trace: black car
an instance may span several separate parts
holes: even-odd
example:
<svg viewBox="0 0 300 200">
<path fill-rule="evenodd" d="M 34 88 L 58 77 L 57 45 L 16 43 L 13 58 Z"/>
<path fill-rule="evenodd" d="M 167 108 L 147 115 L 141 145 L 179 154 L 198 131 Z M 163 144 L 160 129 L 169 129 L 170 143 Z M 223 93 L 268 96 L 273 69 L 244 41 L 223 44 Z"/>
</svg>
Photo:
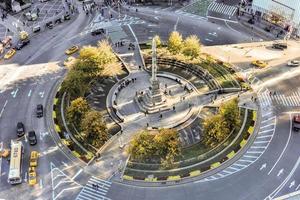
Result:
<svg viewBox="0 0 300 200">
<path fill-rule="evenodd" d="M 275 43 L 271 46 L 273 47 L 271 48 L 278 49 L 282 50 L 287 49 L 287 44 L 285 43 Z"/>
<path fill-rule="evenodd" d="M 43 105 L 41 104 L 39 104 L 37 105 L 36 114 L 38 118 L 43 117 Z"/>
<path fill-rule="evenodd" d="M 47 22 L 46 25 L 49 29 L 52 29 L 53 27 L 53 22 L 51 21 L 49 22 Z"/>
<path fill-rule="evenodd" d="M 22 122 L 18 122 L 17 125 L 16 132 L 17 130 L 17 136 L 20 137 L 24 135 L 25 134 L 25 130 L 24 125 Z"/>
<path fill-rule="evenodd" d="M 101 29 L 96 29 L 91 32 L 91 35 L 95 36 L 96 35 L 100 35 L 104 33 L 105 33 L 104 29 L 100 28 Z"/>
<path fill-rule="evenodd" d="M 20 50 L 25 46 L 30 43 L 30 40 L 28 39 L 24 40 L 21 40 L 17 43 L 16 48 L 18 50 Z"/>
<path fill-rule="evenodd" d="M 28 137 L 29 143 L 30 145 L 34 145 L 37 144 L 37 139 L 35 131 L 31 131 L 28 133 Z"/>
<path fill-rule="evenodd" d="M 252 18 L 248 20 L 248 23 L 251 24 L 255 24 L 255 20 Z"/>
<path fill-rule="evenodd" d="M 71 18 L 69 14 L 65 14 L 67 15 L 64 15 L 64 20 L 70 20 Z"/>
</svg>

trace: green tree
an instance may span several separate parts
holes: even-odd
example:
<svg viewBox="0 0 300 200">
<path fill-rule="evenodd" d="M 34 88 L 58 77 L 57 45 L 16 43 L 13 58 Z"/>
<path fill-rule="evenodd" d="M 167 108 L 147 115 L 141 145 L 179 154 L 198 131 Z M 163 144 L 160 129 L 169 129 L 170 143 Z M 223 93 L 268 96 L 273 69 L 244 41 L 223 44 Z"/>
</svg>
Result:
<svg viewBox="0 0 300 200">
<path fill-rule="evenodd" d="M 99 64 L 103 66 L 104 66 L 108 64 L 113 64 L 117 62 L 117 58 L 112 49 L 108 41 L 107 40 L 103 40 L 99 42 L 98 43 L 98 48 L 97 46 L 98 54 Z"/>
<path fill-rule="evenodd" d="M 233 99 L 221 105 L 220 110 L 220 114 L 222 115 L 226 122 L 226 124 L 229 130 L 232 130 L 238 127 L 241 121 L 240 118 L 240 116 L 238 104 L 238 99 L 236 98 Z"/>
<path fill-rule="evenodd" d="M 72 99 L 76 98 L 80 96 L 84 96 L 87 91 L 88 91 L 89 85 L 88 81 L 89 79 L 84 72 L 80 71 L 70 70 L 67 75 L 62 84 L 62 91 L 66 91 L 70 95 Z"/>
<path fill-rule="evenodd" d="M 159 35 L 155 35 L 154 37 L 155 43 L 156 41 L 156 46 L 159 48 L 162 44 L 161 40 Z"/>
<path fill-rule="evenodd" d="M 168 49 L 171 53 L 176 54 L 180 53 L 182 49 L 183 45 L 183 41 L 182 36 L 179 32 L 175 31 L 173 31 L 170 35 L 168 41 Z"/>
<path fill-rule="evenodd" d="M 183 54 L 190 57 L 195 58 L 199 57 L 201 50 L 201 46 L 199 38 L 195 35 L 190 35 L 192 36 L 187 37 L 184 42 Z"/>
<path fill-rule="evenodd" d="M 215 146 L 219 143 L 221 142 L 229 135 L 230 131 L 227 127 L 227 125 L 225 121 L 222 117 L 221 115 L 216 115 L 206 119 L 204 123 L 204 140 L 206 145 L 214 147 Z"/>
<path fill-rule="evenodd" d="M 103 122 L 103 118 L 100 112 L 96 111 L 88 111 L 84 116 L 84 117 L 81 122 L 81 133 L 82 137 L 95 147 L 99 148 L 107 141 L 109 137 L 105 123 Z"/>
<path fill-rule="evenodd" d="M 68 122 L 73 124 L 77 126 L 80 125 L 82 119 L 86 112 L 88 112 L 89 108 L 89 106 L 87 102 L 84 98 L 80 97 L 71 102 L 71 104 L 67 109 L 67 116 Z"/>
<path fill-rule="evenodd" d="M 171 167 L 173 163 L 176 156 L 180 155 L 181 151 L 181 145 L 179 139 L 178 133 L 174 130 L 170 129 L 164 129 L 154 134 L 147 132 L 149 131 L 144 131 L 134 137 L 129 146 L 128 151 L 131 155 L 131 159 L 141 162 L 150 161 L 157 162 L 161 162 L 165 168 Z"/>
</svg>

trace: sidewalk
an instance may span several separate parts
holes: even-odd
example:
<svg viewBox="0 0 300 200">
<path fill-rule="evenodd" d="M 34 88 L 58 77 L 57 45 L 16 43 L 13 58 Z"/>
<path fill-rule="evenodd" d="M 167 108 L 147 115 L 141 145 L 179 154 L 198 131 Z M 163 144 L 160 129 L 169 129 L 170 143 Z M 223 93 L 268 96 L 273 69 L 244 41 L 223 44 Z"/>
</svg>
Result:
<svg viewBox="0 0 300 200">
<path fill-rule="evenodd" d="M 245 15 L 240 15 L 238 18 L 241 25 L 242 25 L 251 31 L 252 31 L 252 33 L 257 35 L 265 39 L 272 40 L 278 40 L 283 38 L 285 36 L 281 34 L 278 33 L 281 31 L 285 32 L 282 28 L 268 22 L 262 19 L 256 20 L 255 19 L 255 24 L 252 24 L 248 23 L 248 20 L 252 18 L 252 15 L 245 13 L 243 14 Z M 264 29 L 267 27 L 275 27 L 269 32 L 268 32 Z M 278 38 L 277 36 L 278 34 Z"/>
</svg>

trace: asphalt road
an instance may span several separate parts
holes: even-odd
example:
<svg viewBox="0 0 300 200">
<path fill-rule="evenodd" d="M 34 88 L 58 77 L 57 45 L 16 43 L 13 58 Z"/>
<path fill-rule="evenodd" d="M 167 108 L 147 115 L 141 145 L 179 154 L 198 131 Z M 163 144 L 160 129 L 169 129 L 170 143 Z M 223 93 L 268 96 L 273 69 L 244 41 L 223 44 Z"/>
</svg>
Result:
<svg viewBox="0 0 300 200">
<path fill-rule="evenodd" d="M 27 171 L 29 154 L 31 150 L 38 150 L 42 155 L 39 161 L 38 174 L 38 184 L 33 188 L 29 187 L 27 183 L 11 187 L 7 182 L 8 164 L 6 160 L 2 160 L 0 181 L 0 197 L 6 199 L 57 199 L 74 199 L 81 189 L 89 179 L 91 175 L 80 168 L 79 163 L 73 163 L 64 152 L 56 144 L 52 136 L 53 131 L 48 122 L 51 118 L 51 109 L 46 105 L 46 116 L 40 119 L 35 118 L 34 109 L 38 103 L 49 105 L 56 84 L 66 72 L 62 67 L 52 67 L 49 62 L 60 62 L 65 59 L 64 50 L 74 43 L 80 45 L 94 43 L 98 40 L 88 35 L 79 35 L 93 18 L 82 14 L 77 18 L 38 35 L 32 39 L 31 44 L 19 52 L 8 62 L 3 65 L 6 75 L 1 77 L 0 82 L 1 91 L 0 98 L 0 109 L 5 108 L 0 118 L 0 139 L 7 148 L 10 140 L 16 138 L 15 128 L 17 121 L 23 121 L 27 131 L 34 129 L 38 137 L 38 145 L 30 147 L 25 138 L 21 139 L 25 147 L 25 151 L 23 167 L 23 178 L 27 179 L 25 175 Z M 106 196 L 113 200 L 124 199 L 138 200 L 143 199 L 230 199 L 240 199 L 259 200 L 280 195 L 289 192 L 295 191 L 300 183 L 299 164 L 299 135 L 291 131 L 290 113 L 291 109 L 276 110 L 276 105 L 269 105 L 265 104 L 262 108 L 262 117 L 261 126 L 273 126 L 273 130 L 269 129 L 272 139 L 264 150 L 263 154 L 252 164 L 233 173 L 229 176 L 212 178 L 205 181 L 198 181 L 166 187 L 142 187 L 113 182 Z M 178 20 L 174 13 L 168 13 L 164 11 L 156 12 L 150 9 L 140 9 L 144 16 L 139 16 L 146 21 L 151 18 L 152 22 L 142 26 L 132 25 L 139 41 L 143 41 L 157 33 L 164 39 L 172 29 L 179 30 L 185 36 L 191 34 L 198 34 L 205 45 L 236 43 L 249 41 L 251 34 L 242 32 L 238 34 L 223 23 L 218 24 L 194 19 L 187 17 L 182 17 Z M 299 75 L 292 79 L 280 81 L 281 92 L 286 92 L 299 88 Z M 279 83 L 268 86 L 268 90 L 276 90 Z M 275 124 L 268 124 L 268 119 L 276 117 Z M 61 183 L 53 181 L 54 177 L 65 182 Z M 213 38 L 212 42 L 204 38 Z M 102 175 L 99 171 L 95 176 Z M 142 30 L 144 26 L 148 31 Z M 67 191 L 68 188 L 74 188 Z"/>
</svg>

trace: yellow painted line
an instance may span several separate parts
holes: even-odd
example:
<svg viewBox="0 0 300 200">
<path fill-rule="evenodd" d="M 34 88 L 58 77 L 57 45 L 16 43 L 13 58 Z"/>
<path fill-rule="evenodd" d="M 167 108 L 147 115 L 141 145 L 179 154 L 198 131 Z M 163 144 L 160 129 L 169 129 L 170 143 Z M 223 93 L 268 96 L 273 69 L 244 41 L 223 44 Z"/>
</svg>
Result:
<svg viewBox="0 0 300 200">
<path fill-rule="evenodd" d="M 180 180 L 181 179 L 179 175 L 177 176 L 169 176 L 167 180 L 171 181 L 172 180 Z"/>
<path fill-rule="evenodd" d="M 252 126 L 250 126 L 248 130 L 249 134 L 252 134 L 254 131 L 254 127 Z"/>
<path fill-rule="evenodd" d="M 211 168 L 216 168 L 220 166 L 222 164 L 219 162 L 217 162 L 213 164 L 212 163 Z"/>
<path fill-rule="evenodd" d="M 54 110 L 52 113 L 53 118 L 54 118 L 58 117 L 56 116 L 56 112 Z"/>
<path fill-rule="evenodd" d="M 255 111 L 253 111 L 253 121 L 256 121 L 257 119 L 257 112 Z"/>
<path fill-rule="evenodd" d="M 232 159 L 230 158 L 234 157 L 235 153 L 234 151 L 231 151 L 227 156 L 228 159 Z"/>
<path fill-rule="evenodd" d="M 240 144 L 241 147 L 244 147 L 247 142 L 244 138 Z"/>
<path fill-rule="evenodd" d="M 55 123 L 55 128 L 56 132 L 61 132 L 61 131 L 60 127 L 56 124 Z"/>
<path fill-rule="evenodd" d="M 132 176 L 124 175 L 123 174 L 123 179 L 126 180 L 133 180 L 133 177 Z"/>
<path fill-rule="evenodd" d="M 58 99 L 59 98 L 55 98 L 54 101 L 54 105 L 57 105 Z"/>
<path fill-rule="evenodd" d="M 191 177 L 200 175 L 201 173 L 201 171 L 199 170 L 194 171 L 190 172 L 190 175 Z"/>
</svg>

